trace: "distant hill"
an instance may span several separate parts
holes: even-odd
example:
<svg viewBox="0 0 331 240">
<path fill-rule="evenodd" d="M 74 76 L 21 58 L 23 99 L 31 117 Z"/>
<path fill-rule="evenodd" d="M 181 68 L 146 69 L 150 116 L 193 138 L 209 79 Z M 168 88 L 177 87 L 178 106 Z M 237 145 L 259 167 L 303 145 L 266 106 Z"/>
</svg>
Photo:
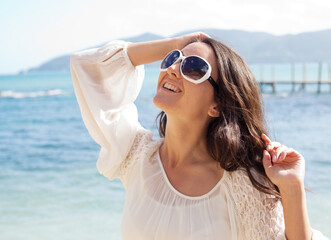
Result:
<svg viewBox="0 0 331 240">
<path fill-rule="evenodd" d="M 331 29 L 327 30 L 311 32 L 306 32 L 298 34 L 290 34 L 278 36 L 262 32 L 250 32 L 239 30 L 202 29 L 197 29 L 178 33 L 171 37 L 183 35 L 183 34 L 196 31 L 202 31 L 234 48 L 238 52 L 241 54 L 248 63 L 267 63 L 298 62 L 306 62 L 329 61 L 331 60 Z M 54 58 L 44 63 L 37 67 L 29 69 L 27 72 L 46 71 L 69 71 L 70 54 Z M 128 38 L 123 38 L 123 40 L 133 42 L 148 41 L 165 38 L 162 36 L 149 33 L 146 33 L 141 35 Z M 160 63 L 150 64 L 150 66 L 155 66 Z M 103 46 L 103 43 L 93 47 Z"/>
</svg>

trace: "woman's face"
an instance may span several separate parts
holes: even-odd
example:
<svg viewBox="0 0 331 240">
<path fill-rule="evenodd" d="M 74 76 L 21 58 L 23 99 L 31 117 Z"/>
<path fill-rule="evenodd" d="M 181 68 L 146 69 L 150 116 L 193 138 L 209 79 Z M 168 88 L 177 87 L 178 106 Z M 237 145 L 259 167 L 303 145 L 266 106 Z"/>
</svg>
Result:
<svg viewBox="0 0 331 240">
<path fill-rule="evenodd" d="M 215 109 L 217 109 L 217 105 L 214 99 L 214 89 L 210 83 L 207 80 L 199 84 L 195 84 L 188 81 L 183 78 L 180 72 L 180 61 L 168 68 L 166 72 L 161 72 L 159 76 L 156 94 L 153 99 L 153 102 L 155 106 L 161 109 L 167 114 L 168 118 L 173 114 L 185 120 L 192 121 L 196 120 L 199 121 L 205 121 L 210 117 L 208 116 L 214 117 Z M 201 42 L 196 42 L 186 46 L 182 51 L 184 56 L 188 56 L 195 55 L 200 56 L 208 61 L 212 68 L 211 77 L 216 80 L 218 78 L 216 58 L 212 49 L 209 45 Z M 172 91 L 166 88 L 165 85 L 169 87 L 171 85 L 176 88 L 176 91 Z"/>
</svg>

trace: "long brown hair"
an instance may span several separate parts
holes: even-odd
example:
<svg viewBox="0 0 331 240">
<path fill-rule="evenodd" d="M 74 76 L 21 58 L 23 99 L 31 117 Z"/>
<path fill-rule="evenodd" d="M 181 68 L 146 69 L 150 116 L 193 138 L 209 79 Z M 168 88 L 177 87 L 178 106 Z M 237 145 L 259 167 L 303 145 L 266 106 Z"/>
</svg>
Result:
<svg viewBox="0 0 331 240">
<path fill-rule="evenodd" d="M 241 167 L 246 170 L 250 180 L 255 188 L 265 193 L 271 194 L 280 198 L 279 190 L 277 186 L 273 184 L 266 174 L 262 163 L 263 151 L 266 147 L 261 137 L 262 133 L 268 134 L 263 109 L 263 101 L 261 91 L 255 78 L 247 64 L 234 50 L 222 43 L 210 38 L 199 41 L 209 45 L 213 50 L 217 59 L 218 71 L 218 76 L 217 83 L 219 87 L 217 93 L 215 90 L 215 99 L 219 105 L 220 116 L 212 119 L 208 126 L 207 133 L 207 147 L 212 157 L 219 162 L 221 167 L 227 171 L 234 171 Z M 158 116 L 159 122 L 159 131 L 160 137 L 164 137 L 166 128 L 167 120 L 166 114 L 162 111 Z M 254 168 L 265 180 L 263 184 L 255 178 L 251 172 Z"/>
</svg>

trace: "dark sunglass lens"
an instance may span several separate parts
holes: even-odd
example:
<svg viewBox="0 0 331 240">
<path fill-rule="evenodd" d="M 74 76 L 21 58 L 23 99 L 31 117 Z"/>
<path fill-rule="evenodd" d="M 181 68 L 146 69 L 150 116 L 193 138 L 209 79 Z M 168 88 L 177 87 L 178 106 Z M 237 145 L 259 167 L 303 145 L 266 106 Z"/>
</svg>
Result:
<svg viewBox="0 0 331 240">
<path fill-rule="evenodd" d="M 187 57 L 182 63 L 181 69 L 183 74 L 193 80 L 198 80 L 202 78 L 207 72 L 209 67 L 208 66 L 208 65 L 203 59 L 193 56 L 189 57 Z"/>
<path fill-rule="evenodd" d="M 180 52 L 178 51 L 173 51 L 162 61 L 161 65 L 161 69 L 165 69 L 171 66 L 180 56 Z"/>
</svg>

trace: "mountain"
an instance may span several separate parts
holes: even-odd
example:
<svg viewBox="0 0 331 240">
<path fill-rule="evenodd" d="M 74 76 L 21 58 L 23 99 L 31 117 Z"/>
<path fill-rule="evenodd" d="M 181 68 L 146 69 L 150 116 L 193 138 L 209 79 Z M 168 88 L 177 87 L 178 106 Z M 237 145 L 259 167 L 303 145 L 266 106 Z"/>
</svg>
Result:
<svg viewBox="0 0 331 240">
<path fill-rule="evenodd" d="M 196 30 L 186 31 L 178 33 L 170 37 L 179 36 L 190 32 L 201 31 L 206 33 L 212 37 L 221 41 L 232 47 L 243 56 L 248 63 L 272 63 L 295 62 L 308 62 L 331 61 L 331 29 L 327 30 L 311 32 L 306 32 L 298 34 L 290 34 L 278 36 L 262 32 L 251 32 L 239 30 L 204 29 L 203 29 L 198 29 Z M 29 69 L 27 72 L 43 71 L 69 71 L 70 54 L 54 58 L 44 63 L 37 67 Z M 127 38 L 123 38 L 123 40 L 132 42 L 149 41 L 165 38 L 163 36 L 147 33 L 141 35 Z M 160 63 L 155 63 L 154 64 L 150 64 L 147 66 L 156 66 Z M 103 43 L 93 47 L 103 46 Z"/>
<path fill-rule="evenodd" d="M 329 61 L 331 60 L 331 29 L 327 30 L 311 32 L 306 32 L 298 34 L 290 34 L 278 36 L 262 32 L 251 32 L 236 30 L 203 29 L 203 31 L 215 38 L 225 43 L 233 48 L 243 56 L 248 63 L 271 63 L 294 62 L 306 62 Z"/>
</svg>

